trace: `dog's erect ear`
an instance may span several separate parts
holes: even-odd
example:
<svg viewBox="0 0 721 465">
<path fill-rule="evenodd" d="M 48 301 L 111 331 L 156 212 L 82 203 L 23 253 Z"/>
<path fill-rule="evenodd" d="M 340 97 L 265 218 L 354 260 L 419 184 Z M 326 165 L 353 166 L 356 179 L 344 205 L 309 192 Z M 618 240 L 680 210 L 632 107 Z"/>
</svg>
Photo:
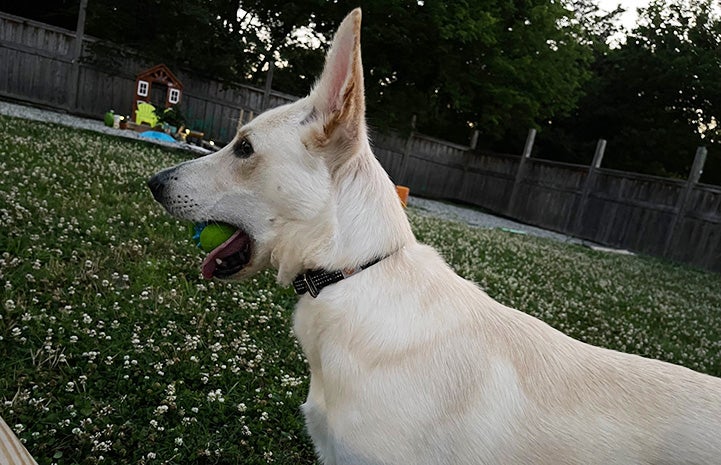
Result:
<svg viewBox="0 0 721 465">
<path fill-rule="evenodd" d="M 343 20 L 336 34 L 326 60 L 324 70 L 311 95 L 315 109 L 323 119 L 324 123 L 323 130 L 326 141 L 330 141 L 337 130 L 342 130 L 344 138 L 359 140 L 365 137 L 364 115 L 365 111 L 364 92 L 360 42 L 361 8 L 356 8 Z"/>
</svg>

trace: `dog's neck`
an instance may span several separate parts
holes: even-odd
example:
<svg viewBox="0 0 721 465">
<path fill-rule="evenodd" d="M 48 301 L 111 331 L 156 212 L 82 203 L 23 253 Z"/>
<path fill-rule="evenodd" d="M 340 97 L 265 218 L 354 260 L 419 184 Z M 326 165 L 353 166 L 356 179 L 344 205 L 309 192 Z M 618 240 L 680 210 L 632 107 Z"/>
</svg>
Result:
<svg viewBox="0 0 721 465">
<path fill-rule="evenodd" d="M 377 258 L 389 255 L 415 240 L 395 187 L 368 147 L 361 155 L 350 161 L 341 170 L 347 171 L 338 173 L 336 222 L 337 221 L 335 258 L 328 266 L 346 263 L 357 266 Z"/>
<path fill-rule="evenodd" d="M 277 250 L 282 256 L 276 256 L 274 260 L 278 269 L 278 281 L 288 285 L 298 274 L 311 270 L 321 269 L 329 271 L 360 267 L 376 259 L 390 255 L 415 240 L 403 208 L 392 183 L 368 148 L 347 162 L 334 173 L 334 191 L 330 203 L 315 220 L 299 225 L 293 225 L 294 234 Z"/>
</svg>

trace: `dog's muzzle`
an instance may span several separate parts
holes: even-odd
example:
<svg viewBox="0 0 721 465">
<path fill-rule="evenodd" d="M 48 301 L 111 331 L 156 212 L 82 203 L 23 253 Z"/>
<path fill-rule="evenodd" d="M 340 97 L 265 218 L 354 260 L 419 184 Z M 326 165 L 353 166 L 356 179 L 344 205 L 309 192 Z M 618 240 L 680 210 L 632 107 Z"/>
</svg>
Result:
<svg viewBox="0 0 721 465">
<path fill-rule="evenodd" d="M 147 185 L 154 197 L 156 201 L 162 203 L 164 196 L 165 190 L 168 180 L 170 180 L 172 176 L 173 168 L 167 169 L 160 172 L 155 175 L 148 180 Z"/>
</svg>

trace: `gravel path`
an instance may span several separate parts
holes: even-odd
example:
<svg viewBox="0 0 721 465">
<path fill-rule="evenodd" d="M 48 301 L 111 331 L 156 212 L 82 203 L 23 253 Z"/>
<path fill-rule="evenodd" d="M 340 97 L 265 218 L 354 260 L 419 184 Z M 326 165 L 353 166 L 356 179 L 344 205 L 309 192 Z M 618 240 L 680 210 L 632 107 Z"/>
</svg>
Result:
<svg viewBox="0 0 721 465">
<path fill-rule="evenodd" d="M 535 227 L 503 218 L 484 213 L 474 209 L 438 201 L 410 196 L 408 206 L 415 209 L 418 213 L 439 218 L 465 223 L 471 226 L 483 228 L 496 228 L 515 233 L 524 234 L 553 239 L 562 242 L 581 244 L 585 244 L 586 242 L 573 237 Z"/>
<path fill-rule="evenodd" d="M 415 209 L 418 213 L 464 223 L 475 227 L 488 228 L 498 228 L 520 234 L 526 234 L 553 239 L 557 241 L 580 244 L 585 242 L 572 237 L 487 214 L 473 209 L 447 203 L 410 196 L 409 201 L 409 206 Z M 159 144 L 164 146 L 189 150 L 199 153 L 208 153 L 205 149 L 190 144 L 166 142 L 141 138 L 136 131 L 115 129 L 105 126 L 102 121 L 78 117 L 62 113 L 0 101 L 0 114 L 25 119 L 54 123 L 65 126 L 99 132 L 107 134 Z"/>
</svg>

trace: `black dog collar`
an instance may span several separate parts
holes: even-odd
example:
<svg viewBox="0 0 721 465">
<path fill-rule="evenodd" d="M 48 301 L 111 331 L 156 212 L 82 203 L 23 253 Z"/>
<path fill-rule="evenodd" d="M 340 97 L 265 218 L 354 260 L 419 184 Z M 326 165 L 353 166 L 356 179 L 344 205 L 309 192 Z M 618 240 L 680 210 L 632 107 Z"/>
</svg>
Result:
<svg viewBox="0 0 721 465">
<path fill-rule="evenodd" d="M 295 291 L 299 296 L 308 293 L 314 298 L 317 297 L 320 292 L 323 288 L 349 277 L 381 261 L 383 259 L 376 259 L 357 268 L 350 268 L 342 270 L 328 271 L 320 269 L 308 271 L 299 275 L 293 280 L 293 285 Z"/>
</svg>

